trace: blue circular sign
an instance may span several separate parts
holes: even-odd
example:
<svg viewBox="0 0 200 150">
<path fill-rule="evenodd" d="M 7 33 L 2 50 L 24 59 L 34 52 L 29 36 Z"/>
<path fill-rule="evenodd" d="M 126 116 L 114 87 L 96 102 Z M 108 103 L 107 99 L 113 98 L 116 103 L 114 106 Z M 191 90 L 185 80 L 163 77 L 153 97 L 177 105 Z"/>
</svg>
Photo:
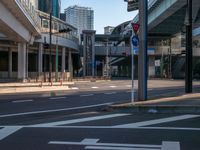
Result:
<svg viewBox="0 0 200 150">
<path fill-rule="evenodd" d="M 132 38 L 132 42 L 133 46 L 137 47 L 139 44 L 139 40 L 138 36 L 133 36 Z"/>
</svg>

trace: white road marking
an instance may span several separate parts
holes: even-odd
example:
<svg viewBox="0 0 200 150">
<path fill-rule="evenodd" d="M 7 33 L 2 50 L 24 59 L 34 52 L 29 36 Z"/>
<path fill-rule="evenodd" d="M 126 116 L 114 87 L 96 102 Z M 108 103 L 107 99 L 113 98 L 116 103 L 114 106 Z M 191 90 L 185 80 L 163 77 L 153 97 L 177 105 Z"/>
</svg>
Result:
<svg viewBox="0 0 200 150">
<path fill-rule="evenodd" d="M 87 144 L 88 142 L 88 145 L 94 144 L 98 142 L 100 140 L 98 139 L 87 139 L 87 138 L 83 140 L 80 142 Z"/>
<path fill-rule="evenodd" d="M 93 96 L 95 94 L 87 94 L 83 95 L 80 95 L 80 97 L 84 97 Z"/>
<path fill-rule="evenodd" d="M 136 148 L 122 147 L 115 147 L 111 146 L 113 147 L 103 146 L 86 146 L 85 149 L 90 149 L 95 150 L 93 149 L 98 150 L 160 150 L 156 148 L 157 149 L 155 149 L 149 148 L 151 149 L 147 148 Z"/>
<path fill-rule="evenodd" d="M 0 115 L 0 118 L 10 117 L 17 116 L 27 115 L 34 114 L 44 113 L 53 112 L 66 111 L 71 110 L 82 109 L 95 107 L 109 105 L 113 104 L 111 103 L 103 103 L 101 104 L 91 105 L 76 107 L 69 108 L 57 109 L 48 110 L 38 111 L 25 112 L 21 113 L 10 114 Z"/>
<path fill-rule="evenodd" d="M 116 86 L 110 86 L 108 87 L 114 88 L 118 87 Z"/>
<path fill-rule="evenodd" d="M 31 99 L 29 100 L 20 100 L 12 101 L 12 103 L 19 103 L 30 102 L 34 101 Z"/>
<path fill-rule="evenodd" d="M 105 119 L 117 117 L 126 116 L 131 114 L 112 114 L 110 115 L 105 115 L 101 116 L 89 117 L 85 118 L 77 119 L 62 121 L 55 122 L 42 124 L 33 125 L 30 127 L 49 127 L 54 126 L 65 125 L 69 124 L 78 123 L 90 121 Z"/>
<path fill-rule="evenodd" d="M 77 87 L 72 87 L 71 89 L 76 90 L 80 89 Z"/>
<path fill-rule="evenodd" d="M 0 129 L 0 140 L 2 140 L 8 136 L 21 129 L 23 127 L 19 126 L 8 126 L 6 127 L 2 128 L 4 129 Z"/>
<path fill-rule="evenodd" d="M 98 89 L 100 87 L 90 87 L 93 89 Z"/>
<path fill-rule="evenodd" d="M 182 116 L 178 116 L 165 118 L 152 120 L 139 122 L 127 124 L 119 125 L 113 127 L 122 128 L 130 128 L 139 127 L 152 125 L 157 124 L 163 123 L 176 121 L 188 119 L 193 118 L 200 117 L 200 115 L 180 115 Z"/>
<path fill-rule="evenodd" d="M 34 127 L 49 128 L 62 128 L 60 129 L 64 128 L 85 129 L 122 129 L 119 127 L 120 128 L 113 126 L 39 126 L 33 125 L 29 125 L 27 126 L 22 126 L 25 127 L 32 127 L 30 128 Z M 174 127 L 134 127 L 130 129 L 144 130 L 142 129 L 149 130 L 176 130 L 191 131 L 200 131 L 200 128 L 190 128 Z M 6 127 L 4 126 L 0 126 L 0 128 Z"/>
<path fill-rule="evenodd" d="M 178 142 L 171 142 L 163 141 L 162 144 L 162 149 L 160 150 L 180 150 L 180 143 Z"/>
<path fill-rule="evenodd" d="M 83 139 L 81 142 L 73 142 L 57 141 L 51 141 L 47 144 L 51 144 L 66 145 L 86 145 L 86 146 L 88 145 L 93 146 L 91 145 L 96 146 L 116 146 L 120 147 L 118 146 L 125 147 L 143 147 L 145 146 L 151 148 L 161 148 L 161 146 L 159 145 L 151 145 L 135 144 L 127 144 L 111 143 L 93 143 L 93 142 L 91 139 L 92 143 L 88 143 L 88 142 L 85 143 Z"/>
<path fill-rule="evenodd" d="M 109 92 L 107 93 L 103 93 L 106 95 L 116 94 L 118 92 Z"/>
<path fill-rule="evenodd" d="M 96 143 L 100 140 L 98 139 L 85 139 L 80 142 L 74 142 L 56 141 L 51 141 L 47 144 L 65 145 L 78 145 L 85 146 L 85 149 L 90 149 L 107 150 L 180 150 L 180 143 L 178 142 L 174 142 L 164 141 L 163 140 L 162 145 L 139 144 L 129 144 L 111 143 Z"/>
<path fill-rule="evenodd" d="M 65 99 L 67 97 L 53 97 L 48 99 L 52 100 L 56 100 L 61 99 Z"/>
</svg>

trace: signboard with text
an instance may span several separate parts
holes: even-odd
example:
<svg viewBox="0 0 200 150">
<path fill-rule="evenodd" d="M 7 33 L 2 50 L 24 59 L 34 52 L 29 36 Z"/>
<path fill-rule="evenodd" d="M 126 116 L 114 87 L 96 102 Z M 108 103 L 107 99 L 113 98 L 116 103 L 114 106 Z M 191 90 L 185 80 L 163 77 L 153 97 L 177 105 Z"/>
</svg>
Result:
<svg viewBox="0 0 200 150">
<path fill-rule="evenodd" d="M 127 10 L 128 12 L 138 10 L 139 8 L 138 0 L 123 0 L 128 3 L 127 6 Z"/>
</svg>

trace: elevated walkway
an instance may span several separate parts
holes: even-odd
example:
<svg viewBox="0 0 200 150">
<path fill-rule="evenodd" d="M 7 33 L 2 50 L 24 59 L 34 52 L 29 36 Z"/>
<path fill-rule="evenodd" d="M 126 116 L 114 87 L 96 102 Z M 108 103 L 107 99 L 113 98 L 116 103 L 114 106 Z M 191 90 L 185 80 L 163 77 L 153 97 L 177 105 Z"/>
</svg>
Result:
<svg viewBox="0 0 200 150">
<path fill-rule="evenodd" d="M 150 0 L 148 4 L 148 29 L 150 34 L 159 34 L 171 36 L 172 35 L 182 31 L 185 22 L 186 14 L 186 10 L 187 0 Z M 193 0 L 193 23 L 194 27 L 198 27 L 199 25 L 199 18 L 198 18 L 200 6 L 199 0 Z M 139 16 L 137 15 L 133 20 L 133 22 L 138 22 L 139 20 Z M 127 29 L 128 31 L 131 27 L 130 23 L 127 27 Z"/>
<path fill-rule="evenodd" d="M 8 38 L 17 42 L 26 42 L 33 43 L 35 37 L 40 36 L 40 24 L 41 24 L 39 16 L 38 16 L 33 7 L 29 1 L 21 0 L 1 0 L 0 3 L 0 32 L 1 32 L 8 37 Z"/>
</svg>

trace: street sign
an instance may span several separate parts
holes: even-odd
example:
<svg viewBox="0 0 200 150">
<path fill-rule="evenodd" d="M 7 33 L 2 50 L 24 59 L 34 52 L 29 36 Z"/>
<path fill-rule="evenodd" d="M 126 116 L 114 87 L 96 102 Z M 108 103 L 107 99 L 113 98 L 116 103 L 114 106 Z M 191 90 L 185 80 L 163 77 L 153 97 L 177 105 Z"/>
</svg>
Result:
<svg viewBox="0 0 200 150">
<path fill-rule="evenodd" d="M 140 24 L 136 23 L 132 23 L 132 27 L 135 34 L 137 34 L 138 31 L 140 27 Z"/>
<path fill-rule="evenodd" d="M 123 0 L 128 3 L 127 6 L 127 10 L 128 12 L 138 10 L 139 9 L 138 0 Z"/>
<path fill-rule="evenodd" d="M 139 40 L 138 36 L 133 36 L 132 38 L 132 42 L 133 46 L 137 47 L 139 44 Z"/>
</svg>

